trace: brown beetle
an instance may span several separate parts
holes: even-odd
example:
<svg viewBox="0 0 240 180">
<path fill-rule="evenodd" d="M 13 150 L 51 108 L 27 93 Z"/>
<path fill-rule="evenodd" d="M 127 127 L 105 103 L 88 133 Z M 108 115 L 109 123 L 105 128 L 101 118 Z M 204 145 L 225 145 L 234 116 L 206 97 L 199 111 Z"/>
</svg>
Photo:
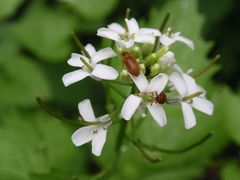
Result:
<svg viewBox="0 0 240 180">
<path fill-rule="evenodd" d="M 123 62 L 127 69 L 129 73 L 135 76 L 138 76 L 140 74 L 140 70 L 139 65 L 137 61 L 133 55 L 132 55 L 128 52 L 123 52 L 122 54 Z"/>
<path fill-rule="evenodd" d="M 160 92 L 162 93 L 158 94 L 155 100 L 157 103 L 162 104 L 166 103 L 167 99 L 167 97 L 165 93 L 164 92 Z"/>
</svg>

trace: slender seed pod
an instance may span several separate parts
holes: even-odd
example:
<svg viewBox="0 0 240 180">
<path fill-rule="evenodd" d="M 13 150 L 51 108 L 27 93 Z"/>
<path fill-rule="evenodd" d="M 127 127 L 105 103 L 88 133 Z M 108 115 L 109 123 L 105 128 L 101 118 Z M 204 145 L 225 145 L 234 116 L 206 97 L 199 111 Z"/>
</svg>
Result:
<svg viewBox="0 0 240 180">
<path fill-rule="evenodd" d="M 129 73 L 135 76 L 138 76 L 140 73 L 140 68 L 138 63 L 134 56 L 132 55 L 128 52 L 123 52 L 122 54 L 123 62 L 127 69 Z"/>
<path fill-rule="evenodd" d="M 166 93 L 162 92 L 161 93 L 157 95 L 156 99 L 155 99 L 157 103 L 162 104 L 164 104 L 167 100 L 167 98 Z"/>
</svg>

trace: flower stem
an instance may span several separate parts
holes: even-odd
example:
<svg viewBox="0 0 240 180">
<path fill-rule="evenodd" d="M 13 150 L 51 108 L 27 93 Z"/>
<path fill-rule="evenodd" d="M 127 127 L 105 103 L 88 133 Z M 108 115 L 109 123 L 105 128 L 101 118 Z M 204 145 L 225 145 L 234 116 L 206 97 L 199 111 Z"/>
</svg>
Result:
<svg viewBox="0 0 240 180">
<path fill-rule="evenodd" d="M 162 157 L 154 158 L 153 158 L 145 152 L 138 140 L 131 140 L 133 144 L 139 151 L 143 157 L 147 160 L 152 163 L 157 163 L 161 161 L 162 159 Z"/>
<path fill-rule="evenodd" d="M 66 118 L 52 110 L 44 103 L 43 102 L 39 96 L 36 96 L 36 100 L 37 102 L 44 111 L 46 111 L 46 112 L 54 117 L 59 120 L 70 123 L 79 125 L 82 124 L 78 121 L 73 120 Z"/>
<path fill-rule="evenodd" d="M 195 148 L 196 147 L 197 147 L 201 145 L 205 142 L 210 138 L 213 136 L 214 132 L 210 132 L 202 138 L 197 142 L 196 142 L 191 145 L 181 149 L 177 150 L 170 150 L 162 148 L 156 147 L 158 146 L 152 145 L 152 146 L 144 144 L 139 142 L 143 147 L 149 150 L 154 151 L 166 153 L 183 153 Z"/>
<path fill-rule="evenodd" d="M 195 78 L 201 75 L 206 72 L 219 60 L 221 56 L 219 54 L 217 55 L 211 60 L 209 64 L 198 70 L 197 72 L 189 74 L 194 78 Z"/>
<path fill-rule="evenodd" d="M 170 13 L 168 12 L 165 17 L 159 29 L 161 33 L 163 32 L 166 26 L 166 25 L 170 18 Z M 155 40 L 154 44 L 154 48 L 153 48 L 152 52 L 155 52 L 157 49 L 159 43 L 160 37 L 156 37 Z"/>
<path fill-rule="evenodd" d="M 86 57 L 90 58 L 90 56 L 88 52 L 86 50 L 81 42 L 77 36 L 74 31 L 72 31 L 70 32 L 73 38 L 80 49 L 86 56 Z"/>
</svg>

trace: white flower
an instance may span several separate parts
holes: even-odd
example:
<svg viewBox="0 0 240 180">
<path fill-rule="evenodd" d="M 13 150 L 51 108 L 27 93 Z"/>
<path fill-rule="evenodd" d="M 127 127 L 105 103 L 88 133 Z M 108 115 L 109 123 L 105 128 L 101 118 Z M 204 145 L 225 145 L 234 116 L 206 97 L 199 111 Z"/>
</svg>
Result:
<svg viewBox="0 0 240 180">
<path fill-rule="evenodd" d="M 85 48 L 88 53 L 90 57 L 90 58 L 86 57 L 86 55 L 72 53 L 71 58 L 67 61 L 69 65 L 76 67 L 78 67 L 81 69 L 65 74 L 62 79 L 65 86 L 68 86 L 89 76 L 93 78 L 99 79 L 112 80 L 117 78 L 118 76 L 118 72 L 113 68 L 109 66 L 101 64 L 98 64 L 100 61 L 116 56 L 116 53 L 110 48 L 105 48 L 100 50 L 96 52 L 95 48 L 90 44 L 89 44 L 85 46 Z M 89 65 L 84 64 L 80 58 L 81 58 Z"/>
<path fill-rule="evenodd" d="M 122 108 L 121 113 L 122 118 L 129 121 L 135 112 L 139 107 L 141 103 L 146 106 L 153 118 L 161 127 L 165 125 L 167 122 L 166 115 L 164 110 L 161 104 L 160 104 L 155 101 L 156 95 L 159 95 L 164 89 L 168 81 L 168 79 L 167 75 L 161 73 L 157 76 L 152 79 L 150 83 L 148 83 L 148 81 L 145 76 L 141 73 L 138 77 L 130 75 L 140 92 L 137 96 L 132 94 L 128 97 L 124 103 Z"/>
<path fill-rule="evenodd" d="M 205 98 L 205 91 L 201 86 L 197 85 L 195 79 L 193 78 L 189 75 L 185 73 L 180 73 L 174 72 L 169 76 L 169 80 L 173 85 L 178 93 L 179 93 L 181 101 L 180 101 L 183 113 L 184 119 L 185 129 L 189 129 L 195 126 L 196 124 L 196 118 L 192 109 L 193 108 L 194 108 L 206 114 L 211 115 L 213 114 L 214 105 L 210 101 Z M 200 96 L 192 98 L 191 100 L 184 101 L 183 99 L 184 97 L 192 95 L 198 92 L 204 92 Z"/>
<path fill-rule="evenodd" d="M 127 26 L 127 30 L 117 23 L 113 23 L 109 25 L 108 24 L 108 28 L 102 28 L 98 29 L 97 34 L 99 36 L 103 37 L 108 38 L 115 41 L 118 47 L 129 48 L 131 48 L 134 44 L 134 42 L 143 43 L 153 44 L 156 36 L 160 36 L 161 34 L 159 30 L 150 28 L 139 28 L 137 21 L 133 18 L 129 20 L 125 18 L 125 22 Z"/>
<path fill-rule="evenodd" d="M 180 32 L 172 33 L 171 34 L 168 30 L 168 32 L 164 34 L 160 37 L 160 43 L 166 46 L 170 46 L 171 45 L 177 41 L 184 43 L 186 45 L 192 49 L 194 49 L 194 43 L 189 39 L 185 37 L 181 36 Z"/>
<path fill-rule="evenodd" d="M 86 99 L 78 104 L 78 108 L 81 115 L 84 120 L 84 121 L 92 123 L 96 122 L 96 124 L 83 127 L 74 132 L 74 133 L 71 138 L 75 146 L 80 146 L 91 141 L 92 141 L 92 153 L 97 156 L 100 156 L 104 145 L 106 140 L 107 131 L 107 127 L 110 126 L 111 122 L 112 122 L 108 114 L 101 116 L 97 118 L 95 116 L 91 105 L 90 100 Z"/>
</svg>

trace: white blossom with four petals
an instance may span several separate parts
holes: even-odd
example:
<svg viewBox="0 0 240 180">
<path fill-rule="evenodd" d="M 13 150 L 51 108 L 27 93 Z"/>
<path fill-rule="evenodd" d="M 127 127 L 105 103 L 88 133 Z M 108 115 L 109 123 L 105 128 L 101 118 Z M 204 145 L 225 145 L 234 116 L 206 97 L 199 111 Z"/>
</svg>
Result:
<svg viewBox="0 0 240 180">
<path fill-rule="evenodd" d="M 68 86 L 85 78 L 89 76 L 96 79 L 115 80 L 118 76 L 118 72 L 113 68 L 109 66 L 101 64 L 99 64 L 99 62 L 106 59 L 111 58 L 117 55 L 111 48 L 105 48 L 98 51 L 96 51 L 94 47 L 90 44 L 86 44 L 85 48 L 88 53 L 90 57 L 89 59 L 86 55 L 72 53 L 71 58 L 66 62 L 70 65 L 75 67 L 79 67 L 81 69 L 65 74 L 62 79 L 62 80 L 65 86 Z M 81 60 L 80 58 L 81 58 L 87 62 L 91 68 L 87 67 Z"/>
<path fill-rule="evenodd" d="M 126 27 L 127 25 L 127 30 L 119 24 L 117 23 L 113 23 L 107 26 L 109 27 L 107 28 L 104 27 L 99 29 L 98 28 L 97 35 L 103 37 L 108 38 L 115 41 L 117 46 L 129 49 L 129 48 L 133 47 L 134 43 L 136 42 L 141 43 L 153 44 L 156 36 L 160 36 L 161 34 L 159 30 L 151 28 L 139 28 L 139 26 L 136 20 L 137 19 L 131 18 L 130 20 L 126 19 L 125 18 Z"/>
<path fill-rule="evenodd" d="M 141 103 L 145 106 L 146 106 L 154 120 L 156 121 L 158 125 L 162 127 L 162 126 L 166 125 L 167 121 L 166 115 L 162 105 L 154 101 L 148 101 L 144 102 L 143 96 L 145 95 L 150 96 L 154 94 L 160 94 L 164 89 L 167 84 L 168 80 L 168 76 L 162 73 L 161 73 L 153 78 L 149 84 L 147 78 L 141 73 L 138 77 L 130 75 L 134 82 L 140 92 L 139 95 L 135 95 L 131 94 L 126 100 L 123 105 L 121 112 L 121 114 L 122 118 L 126 120 L 130 120 L 133 115 L 138 108 L 139 108 Z"/>
<path fill-rule="evenodd" d="M 206 94 L 205 90 L 196 83 L 195 79 L 188 74 L 187 73 L 173 72 L 169 77 L 169 81 L 171 82 L 178 93 L 179 93 L 181 106 L 183 112 L 185 128 L 189 129 L 195 126 L 196 124 L 196 118 L 195 116 L 192 108 L 194 108 L 208 115 L 212 115 L 213 113 L 214 106 L 212 102 L 206 99 L 205 94 Z M 192 95 L 198 92 L 202 92 L 204 93 L 197 97 L 193 97 L 191 100 L 183 101 L 184 97 Z M 181 71 L 181 69 L 178 70 Z"/>
<path fill-rule="evenodd" d="M 93 123 L 93 125 L 91 125 L 79 128 L 77 131 L 75 131 L 71 138 L 74 145 L 79 146 L 80 146 L 91 141 L 92 147 L 92 153 L 97 156 L 100 156 L 104 145 L 106 141 L 107 130 L 108 126 L 110 126 L 112 122 L 111 119 L 108 114 L 101 116 L 97 118 L 95 116 L 89 99 L 86 99 L 78 104 L 78 108 L 80 113 L 85 122 Z"/>
<path fill-rule="evenodd" d="M 172 30 L 170 28 L 167 33 L 161 35 L 160 39 L 160 43 L 164 45 L 165 46 L 170 46 L 176 42 L 178 41 L 181 42 L 189 47 L 189 48 L 194 49 L 194 45 L 193 41 L 192 41 L 189 39 L 183 36 L 182 37 L 180 32 L 173 33 L 169 32 Z"/>
</svg>

